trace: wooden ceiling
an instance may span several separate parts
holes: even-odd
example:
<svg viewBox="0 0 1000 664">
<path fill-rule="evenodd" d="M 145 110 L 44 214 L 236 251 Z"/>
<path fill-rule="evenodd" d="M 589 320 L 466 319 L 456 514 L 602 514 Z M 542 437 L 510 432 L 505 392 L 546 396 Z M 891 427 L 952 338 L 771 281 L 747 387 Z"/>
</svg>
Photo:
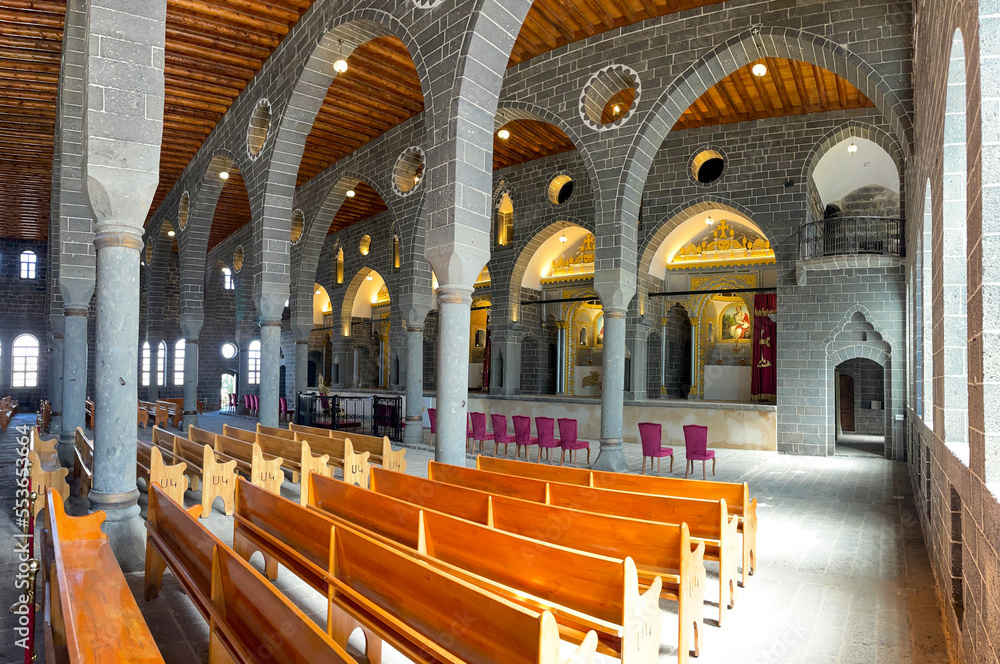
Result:
<svg viewBox="0 0 1000 664">
<path fill-rule="evenodd" d="M 336 213 L 329 229 L 328 234 L 339 231 L 363 220 L 387 210 L 387 206 L 376 191 L 367 183 L 360 181 L 354 186 L 355 196 L 347 198 Z"/>
<path fill-rule="evenodd" d="M 809 113 L 870 107 L 875 105 L 849 82 L 829 71 L 807 63 L 780 58 L 766 58 L 760 61 L 767 66 L 767 73 L 762 77 L 754 76 L 751 71 L 753 63 L 734 72 L 711 88 L 684 112 L 672 129 L 677 130 Z"/>
<path fill-rule="evenodd" d="M 244 179 L 238 168 L 234 164 L 229 171 L 229 177 L 225 182 L 219 196 L 215 210 L 207 249 L 211 250 L 219 243 L 251 220 L 251 211 Z"/>
<path fill-rule="evenodd" d="M 494 134 L 493 167 L 496 170 L 523 163 L 532 160 L 577 149 L 568 137 L 556 126 L 536 120 L 514 120 L 503 126 L 510 132 L 510 137 L 504 141 Z"/>
</svg>

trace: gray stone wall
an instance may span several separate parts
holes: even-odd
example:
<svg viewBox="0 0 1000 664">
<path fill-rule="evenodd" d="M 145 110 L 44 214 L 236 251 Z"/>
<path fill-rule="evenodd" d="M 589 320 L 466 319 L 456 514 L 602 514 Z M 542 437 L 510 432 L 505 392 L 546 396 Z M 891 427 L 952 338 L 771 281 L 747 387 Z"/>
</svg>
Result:
<svg viewBox="0 0 1000 664">
<path fill-rule="evenodd" d="M 0 396 L 10 396 L 20 403 L 22 412 L 37 409 L 39 400 L 48 396 L 49 364 L 48 310 L 42 305 L 46 299 L 48 272 L 48 249 L 45 242 L 0 239 L 0 299 L 3 303 L 3 318 L 0 327 Z M 30 334 L 39 341 L 38 378 L 37 386 L 32 388 L 14 388 L 12 384 L 12 347 L 15 339 L 22 334 Z M 20 279 L 20 258 L 23 251 L 33 251 L 36 256 L 36 279 Z"/>
</svg>

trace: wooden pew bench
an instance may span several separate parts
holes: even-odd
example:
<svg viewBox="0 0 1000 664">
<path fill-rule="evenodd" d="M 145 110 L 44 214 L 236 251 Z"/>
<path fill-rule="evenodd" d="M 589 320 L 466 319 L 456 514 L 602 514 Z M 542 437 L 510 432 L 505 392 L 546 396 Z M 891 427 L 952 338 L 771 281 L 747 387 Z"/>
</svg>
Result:
<svg viewBox="0 0 1000 664">
<path fill-rule="evenodd" d="M 46 493 L 47 513 L 45 540 L 51 545 L 41 547 L 47 583 L 45 622 L 45 645 L 46 659 L 49 663 L 160 664 L 164 662 L 134 599 L 105 534 L 100 529 L 106 514 L 100 511 L 81 517 L 70 517 L 65 514 L 62 498 L 50 488 Z"/>
<path fill-rule="evenodd" d="M 550 611 L 528 609 L 486 591 L 382 540 L 336 524 L 331 518 L 282 498 L 257 491 L 254 497 L 267 502 L 265 507 L 250 505 L 246 497 L 252 490 L 242 481 L 240 491 L 241 514 L 237 523 L 243 556 L 260 549 L 318 587 L 328 595 L 328 629 L 336 639 L 346 639 L 355 622 L 390 644 L 404 656 L 416 662 L 533 662 L 546 664 L 564 661 L 559 656 L 559 627 Z M 573 662 L 591 662 L 597 643 L 597 633 L 590 633 L 574 655 Z M 346 621 L 337 610 L 350 617 Z"/>
<path fill-rule="evenodd" d="M 405 449 L 393 450 L 388 437 L 378 437 L 348 432 L 311 427 L 289 423 L 289 432 L 298 433 L 321 437 L 326 436 L 336 440 L 350 440 L 356 453 L 370 452 L 369 461 L 390 470 L 405 472 L 406 468 Z"/>
<path fill-rule="evenodd" d="M 746 586 L 747 576 L 755 573 L 757 532 L 758 526 L 756 497 L 751 500 L 747 483 L 734 483 L 637 475 L 544 465 L 491 457 L 478 456 L 477 467 L 482 470 L 569 484 L 646 494 L 714 500 L 725 499 L 730 514 L 738 517 L 739 531 L 742 537 L 742 585 Z"/>
<path fill-rule="evenodd" d="M 299 433 L 295 433 L 295 440 L 303 445 L 302 458 L 304 465 L 308 453 L 314 461 L 316 456 L 329 456 L 327 463 L 330 467 L 341 468 L 345 482 L 367 487 L 369 482 L 371 467 L 369 460 L 370 452 L 356 453 L 349 439 L 335 439 L 328 437 Z M 307 487 L 309 483 L 304 483 L 303 488 Z M 333 476 L 332 471 L 329 476 Z"/>
<path fill-rule="evenodd" d="M 329 464 L 330 459 L 329 454 L 313 455 L 307 443 L 296 441 L 292 433 L 283 429 L 258 426 L 258 430 L 254 432 L 240 429 L 224 424 L 223 433 L 228 436 L 258 443 L 265 454 L 283 458 L 282 467 L 291 472 L 291 482 L 300 484 L 300 505 L 307 505 L 308 485 L 301 480 L 311 472 L 316 472 L 328 477 L 332 475 L 332 470 Z M 282 436 L 267 432 L 282 432 Z M 360 483 L 360 478 L 353 480 Z M 351 464 L 362 466 L 364 464 Z"/>
<path fill-rule="evenodd" d="M 695 657 L 699 652 L 706 581 L 704 561 L 705 543 L 692 541 L 686 524 L 666 524 L 555 507 L 506 497 L 383 470 L 375 468 L 372 475 L 372 491 L 392 498 L 508 532 L 569 548 L 615 558 L 629 557 L 634 560 L 641 584 L 647 588 L 658 578 L 662 579 L 661 597 L 678 602 L 678 662 L 687 662 L 692 647 Z"/>
<path fill-rule="evenodd" d="M 79 480 L 79 494 L 81 498 L 86 498 L 92 486 L 94 457 L 94 442 L 89 439 L 81 428 L 77 427 L 74 433 L 75 442 L 74 451 L 74 478 Z"/>
<path fill-rule="evenodd" d="M 178 429 L 182 429 L 183 425 L 183 399 L 158 399 L 157 404 L 158 409 L 157 420 L 157 424 L 159 427 L 161 416 L 159 412 L 161 408 L 165 411 L 167 416 L 172 420 L 172 425 Z"/>
<path fill-rule="evenodd" d="M 52 412 L 51 405 L 48 400 L 42 400 L 39 406 L 39 410 L 36 419 L 36 428 L 43 433 L 48 433 L 50 428 Z"/>
<path fill-rule="evenodd" d="M 349 655 L 255 570 L 198 522 L 200 507 L 196 506 L 189 512 L 168 498 L 154 483 L 149 493 L 145 581 L 144 597 L 148 601 L 158 596 L 163 573 L 168 566 L 209 624 L 209 664 L 258 664 L 265 660 L 286 663 L 355 663 Z"/>
<path fill-rule="evenodd" d="M 215 498 L 222 498 L 224 504 L 223 511 L 228 516 L 232 514 L 234 507 L 237 472 L 237 461 L 216 452 L 211 445 L 199 444 L 155 426 L 153 432 L 153 445 L 161 450 L 163 456 L 177 463 L 185 462 L 185 473 L 190 480 L 191 490 L 202 490 L 202 507 L 201 518 L 207 518 Z"/>
<path fill-rule="evenodd" d="M 163 458 L 163 453 L 159 447 L 155 447 L 143 441 L 137 441 L 137 477 L 145 480 L 147 493 L 151 484 L 156 483 L 173 500 L 183 506 L 184 500 L 184 494 L 188 487 L 190 481 L 186 475 L 187 464 L 182 461 L 171 465 L 166 463 Z"/>
<path fill-rule="evenodd" d="M 48 488 L 53 488 L 62 499 L 66 500 L 69 496 L 69 486 L 66 479 L 70 469 L 61 466 L 58 455 L 56 439 L 41 439 L 37 429 L 32 427 L 29 434 L 29 444 L 28 461 L 30 465 L 29 475 L 32 489 L 37 492 L 39 496 L 45 495 Z M 35 517 L 45 504 L 44 500 L 35 500 L 33 507 Z"/>
<path fill-rule="evenodd" d="M 537 480 L 449 465 L 430 461 L 428 475 L 430 479 L 487 492 L 545 504 L 603 514 L 676 524 L 687 523 L 692 537 L 706 544 L 705 559 L 719 562 L 719 626 L 723 623 L 726 606 L 733 609 L 736 600 L 738 549 L 738 521 L 736 517 L 729 517 L 725 500 L 715 501 L 631 493 Z"/>
<path fill-rule="evenodd" d="M 248 442 L 202 430 L 192 425 L 188 427 L 188 439 L 198 443 L 211 445 L 216 453 L 237 461 L 236 468 L 240 475 L 247 477 L 253 483 L 275 493 L 280 493 L 284 477 L 281 458 L 265 454 L 256 442 Z"/>
<path fill-rule="evenodd" d="M 489 592 L 531 609 L 551 611 L 559 624 L 563 639 L 580 644 L 592 628 L 598 635 L 598 651 L 619 658 L 624 664 L 656 662 L 663 622 L 658 605 L 662 581 L 656 576 L 644 595 L 640 593 L 638 573 L 632 558 L 598 555 L 551 544 L 432 511 L 329 478 L 313 477 L 311 493 L 313 506 L 343 525 L 366 530 L 414 553 L 417 557 Z"/>
<path fill-rule="evenodd" d="M 146 429 L 150 417 L 154 418 L 154 424 L 160 424 L 156 421 L 157 413 L 157 406 L 155 402 L 145 401 L 139 400 L 137 408 L 138 412 L 137 416 L 139 425 Z"/>
</svg>

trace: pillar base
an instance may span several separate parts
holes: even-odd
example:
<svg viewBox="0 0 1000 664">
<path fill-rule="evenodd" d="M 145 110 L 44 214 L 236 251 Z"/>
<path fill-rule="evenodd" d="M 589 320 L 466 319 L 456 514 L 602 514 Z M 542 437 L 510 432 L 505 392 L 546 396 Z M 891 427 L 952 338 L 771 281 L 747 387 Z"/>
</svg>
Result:
<svg viewBox="0 0 1000 664">
<path fill-rule="evenodd" d="M 414 418 L 406 417 L 403 433 L 403 443 L 409 445 L 419 445 L 423 444 L 423 434 L 422 417 L 418 417 Z"/>
<path fill-rule="evenodd" d="M 108 536 L 110 545 L 121 568 L 124 573 L 141 572 L 145 567 L 145 530 L 137 501 L 139 492 L 136 488 L 131 491 L 117 494 L 107 494 L 91 491 L 88 496 L 92 510 L 103 510 L 107 516 L 101 530 Z"/>
<path fill-rule="evenodd" d="M 193 425 L 197 428 L 199 425 L 198 414 L 196 413 L 190 414 L 184 412 L 182 421 L 183 431 L 187 433 L 189 426 Z"/>
<path fill-rule="evenodd" d="M 61 413 L 51 415 L 48 435 L 54 437 L 60 437 L 62 430 L 62 418 Z"/>
<path fill-rule="evenodd" d="M 75 429 L 73 432 L 62 432 L 57 444 L 57 451 L 60 463 L 64 467 L 73 469 L 75 462 L 75 450 L 76 446 L 75 439 Z"/>
<path fill-rule="evenodd" d="M 599 471 L 624 473 L 628 471 L 628 465 L 625 458 L 623 448 L 623 444 L 621 440 L 602 440 L 599 453 L 592 467 L 592 470 Z"/>
</svg>

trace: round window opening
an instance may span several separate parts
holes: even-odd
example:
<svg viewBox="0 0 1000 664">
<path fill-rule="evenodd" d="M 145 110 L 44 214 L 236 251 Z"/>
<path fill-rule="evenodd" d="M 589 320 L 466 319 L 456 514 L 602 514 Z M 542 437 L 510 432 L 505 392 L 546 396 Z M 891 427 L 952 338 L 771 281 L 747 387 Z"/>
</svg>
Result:
<svg viewBox="0 0 1000 664">
<path fill-rule="evenodd" d="M 304 217 L 302 211 L 298 209 L 293 211 L 291 218 L 290 231 L 290 241 L 293 243 L 297 242 L 301 237 L 304 227 Z"/>
<path fill-rule="evenodd" d="M 715 150 L 703 150 L 696 155 L 692 163 L 692 177 L 698 182 L 704 184 L 708 184 L 716 181 L 721 178 L 725 170 L 726 164 L 725 160 L 722 154 Z"/>
<path fill-rule="evenodd" d="M 232 263 L 234 271 L 238 272 L 242 269 L 244 261 L 244 251 L 242 246 L 238 246 L 233 255 Z"/>
<path fill-rule="evenodd" d="M 247 142 L 247 148 L 251 157 L 256 158 L 262 150 L 268 135 L 269 127 L 271 116 L 270 109 L 270 105 L 266 100 L 262 100 L 254 110 L 251 116 L 248 129 Z"/>
<path fill-rule="evenodd" d="M 401 196 L 407 195 L 417 188 L 424 176 L 425 167 L 424 154 L 420 148 L 412 147 L 404 151 L 398 158 L 393 169 L 393 187 L 397 194 Z"/>
<path fill-rule="evenodd" d="M 189 216 L 190 200 L 189 194 L 185 191 L 182 196 L 178 208 L 178 223 L 180 228 L 182 229 L 186 228 Z"/>
<path fill-rule="evenodd" d="M 566 174 L 560 174 L 553 178 L 550 182 L 548 189 L 548 197 L 550 202 L 554 205 L 560 205 L 569 200 L 573 193 L 574 189 L 574 183 L 571 177 Z"/>
<path fill-rule="evenodd" d="M 238 350 L 235 344 L 231 343 L 224 343 L 221 350 L 224 359 L 230 359 L 234 358 L 237 354 Z"/>
<path fill-rule="evenodd" d="M 580 102 L 581 117 L 590 128 L 600 131 L 619 126 L 633 114 L 641 94 L 641 84 L 637 73 L 629 67 L 622 65 L 610 65 L 595 73 L 585 85 Z"/>
<path fill-rule="evenodd" d="M 367 256 L 369 253 L 371 244 L 371 240 L 370 236 L 366 234 L 361 239 L 359 245 L 359 251 L 362 256 Z"/>
</svg>

